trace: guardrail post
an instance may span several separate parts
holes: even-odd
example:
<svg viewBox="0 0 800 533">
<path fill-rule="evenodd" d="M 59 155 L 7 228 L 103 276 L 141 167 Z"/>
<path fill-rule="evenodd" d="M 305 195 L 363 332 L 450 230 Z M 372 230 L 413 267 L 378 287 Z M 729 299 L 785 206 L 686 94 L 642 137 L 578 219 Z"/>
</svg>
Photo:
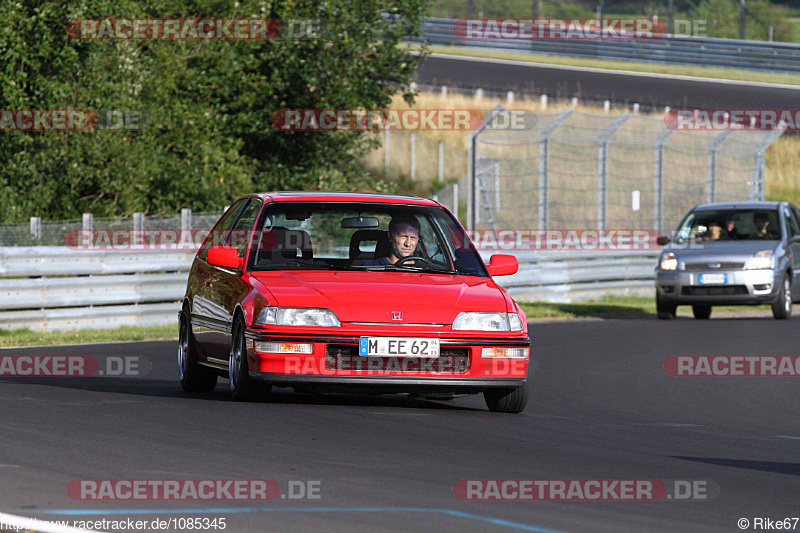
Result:
<svg viewBox="0 0 800 533">
<path fill-rule="evenodd" d="M 188 231 L 192 230 L 192 210 L 184 207 L 181 211 L 181 231 Z"/>
<path fill-rule="evenodd" d="M 135 212 L 133 215 L 133 228 L 134 232 L 140 232 L 140 233 L 144 231 L 144 213 Z"/>
<path fill-rule="evenodd" d="M 38 240 L 42 239 L 41 238 L 41 217 L 30 217 L 30 232 L 33 237 Z"/>
<path fill-rule="evenodd" d="M 660 233 L 663 231 L 663 151 L 664 145 L 667 139 L 673 132 L 673 130 L 666 129 L 660 133 L 656 139 L 655 157 L 654 198 L 654 229 Z"/>
<path fill-rule="evenodd" d="M 82 213 L 82 230 L 85 232 L 92 232 L 94 229 L 94 217 L 92 213 Z"/>
<path fill-rule="evenodd" d="M 597 224 L 597 229 L 602 230 L 606 229 L 607 208 L 607 143 L 610 138 L 622 125 L 631 115 L 625 114 L 614 120 L 612 124 L 602 132 L 598 140 L 598 174 L 597 195 L 598 201 Z"/>
</svg>

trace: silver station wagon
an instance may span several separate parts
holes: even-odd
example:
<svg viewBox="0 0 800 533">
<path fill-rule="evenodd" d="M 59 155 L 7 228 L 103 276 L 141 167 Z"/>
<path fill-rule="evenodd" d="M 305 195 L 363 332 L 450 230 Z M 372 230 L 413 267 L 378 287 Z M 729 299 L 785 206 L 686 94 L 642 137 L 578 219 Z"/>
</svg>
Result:
<svg viewBox="0 0 800 533">
<path fill-rule="evenodd" d="M 800 271 L 800 212 L 797 207 L 787 202 L 742 202 L 695 205 L 682 220 L 673 238 L 659 237 L 659 244 L 665 245 L 656 268 L 656 297 L 658 317 L 662 319 L 674 319 L 678 305 L 692 305 L 694 317 L 698 319 L 710 318 L 712 305 L 771 305 L 774 318 L 785 319 L 791 316 L 793 301 L 800 299 L 800 283 L 794 283 L 795 274 Z"/>
</svg>

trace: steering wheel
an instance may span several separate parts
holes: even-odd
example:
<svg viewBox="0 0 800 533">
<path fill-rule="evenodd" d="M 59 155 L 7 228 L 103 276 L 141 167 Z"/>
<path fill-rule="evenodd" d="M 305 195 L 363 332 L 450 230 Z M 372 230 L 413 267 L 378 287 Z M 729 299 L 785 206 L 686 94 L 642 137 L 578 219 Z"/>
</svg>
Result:
<svg viewBox="0 0 800 533">
<path fill-rule="evenodd" d="M 402 258 L 395 262 L 393 266 L 400 266 L 406 262 L 415 261 L 419 261 L 426 265 L 433 266 L 432 261 L 427 258 L 419 256 L 408 256 L 403 258 Z"/>
</svg>

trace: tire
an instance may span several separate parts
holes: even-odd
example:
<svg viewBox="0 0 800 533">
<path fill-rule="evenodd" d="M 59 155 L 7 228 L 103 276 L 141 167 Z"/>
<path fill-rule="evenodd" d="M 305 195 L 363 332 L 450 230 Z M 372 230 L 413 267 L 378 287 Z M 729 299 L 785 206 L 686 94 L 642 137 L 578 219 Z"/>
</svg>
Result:
<svg viewBox="0 0 800 533">
<path fill-rule="evenodd" d="M 177 357 L 179 378 L 180 384 L 185 392 L 212 392 L 217 384 L 217 376 L 214 371 L 197 363 L 197 353 L 192 331 L 188 309 L 185 306 L 181 313 L 178 349 Z"/>
<path fill-rule="evenodd" d="M 485 402 L 489 410 L 493 412 L 508 413 L 516 414 L 521 412 L 525 409 L 528 398 L 528 386 L 527 384 L 522 387 L 511 389 L 488 389 L 483 392 Z"/>
<path fill-rule="evenodd" d="M 712 307 L 709 305 L 693 305 L 692 308 L 694 318 L 704 320 L 710 318 Z"/>
<path fill-rule="evenodd" d="M 254 381 L 249 375 L 249 369 L 246 349 L 245 328 L 241 319 L 235 319 L 229 356 L 229 376 L 231 396 L 234 401 L 253 401 L 268 395 L 271 391 L 271 386 Z"/>
<path fill-rule="evenodd" d="M 792 312 L 791 289 L 791 277 L 786 273 L 783 278 L 779 292 L 776 299 L 772 304 L 772 314 L 775 319 L 787 319 L 791 317 Z"/>
<path fill-rule="evenodd" d="M 658 318 L 663 320 L 667 320 L 676 319 L 677 304 L 669 304 L 665 302 L 656 295 L 656 300 L 657 314 Z"/>
</svg>

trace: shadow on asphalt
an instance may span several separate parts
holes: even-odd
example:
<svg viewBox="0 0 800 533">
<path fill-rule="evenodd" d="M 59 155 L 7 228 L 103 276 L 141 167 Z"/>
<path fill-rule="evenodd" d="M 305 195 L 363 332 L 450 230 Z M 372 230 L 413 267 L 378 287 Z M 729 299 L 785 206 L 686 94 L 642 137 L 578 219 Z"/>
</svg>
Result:
<svg viewBox="0 0 800 533">
<path fill-rule="evenodd" d="M 101 377 L 79 378 L 5 378 L 1 382 L 31 384 L 93 392 L 122 394 L 173 399 L 188 399 L 219 402 L 232 402 L 225 379 L 220 379 L 214 392 L 210 393 L 185 393 L 176 381 L 135 378 L 113 378 Z M 273 393 L 264 398 L 248 403 L 253 404 L 317 405 L 360 406 L 373 407 L 378 406 L 385 407 L 466 411 L 484 411 L 479 409 L 444 403 L 439 398 L 435 401 L 403 394 L 397 394 L 315 393 L 297 393 L 288 388 L 274 388 Z"/>
<path fill-rule="evenodd" d="M 761 471 L 785 474 L 796 476 L 800 476 L 800 463 L 773 462 L 767 461 L 743 460 L 719 458 L 679 456 L 670 456 L 679 459 L 722 466 Z"/>
</svg>

